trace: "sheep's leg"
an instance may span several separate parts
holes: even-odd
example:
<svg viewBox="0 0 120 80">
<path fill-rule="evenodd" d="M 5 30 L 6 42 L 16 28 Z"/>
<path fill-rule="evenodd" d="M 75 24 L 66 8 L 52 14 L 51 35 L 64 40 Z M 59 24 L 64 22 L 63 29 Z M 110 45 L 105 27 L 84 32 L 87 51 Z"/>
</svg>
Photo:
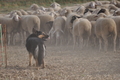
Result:
<svg viewBox="0 0 120 80">
<path fill-rule="evenodd" d="M 56 46 L 59 45 L 60 39 L 60 34 L 58 30 L 55 35 L 56 35 Z"/>
<path fill-rule="evenodd" d="M 89 36 L 86 41 L 85 46 L 86 47 L 88 48 L 89 38 Z"/>
<path fill-rule="evenodd" d="M 6 44 L 10 45 L 10 34 L 8 34 L 7 39 L 8 43 Z"/>
<path fill-rule="evenodd" d="M 11 36 L 12 40 L 11 40 L 13 45 L 15 45 L 16 40 L 15 33 L 12 33 L 12 38 Z"/>
<path fill-rule="evenodd" d="M 118 47 L 120 50 L 120 37 L 118 37 L 118 42 L 119 40 L 118 44 L 119 43 Z"/>
<path fill-rule="evenodd" d="M 13 34 L 11 32 L 10 37 L 10 45 L 13 45 L 13 36 L 12 38 Z"/>
<path fill-rule="evenodd" d="M 102 41 L 100 37 L 99 39 L 99 51 L 103 50 L 102 49 L 101 45 L 102 43 Z"/>
<path fill-rule="evenodd" d="M 25 34 L 26 32 L 25 31 L 21 31 L 21 35 L 22 39 L 21 37 L 21 43 L 24 44 L 25 42 L 26 36 L 25 38 L 26 35 Z"/>
<path fill-rule="evenodd" d="M 105 44 L 104 48 L 105 52 L 107 52 L 108 44 L 107 36 L 103 36 L 104 44 Z"/>
<path fill-rule="evenodd" d="M 96 38 L 94 36 L 93 40 L 93 44 L 95 48 L 97 43 L 96 42 Z"/>
<path fill-rule="evenodd" d="M 115 35 L 113 38 L 113 42 L 114 48 L 114 52 L 116 52 L 116 40 L 117 36 Z"/>
<path fill-rule="evenodd" d="M 69 45 L 72 40 L 70 33 L 68 36 L 67 45 Z"/>
<path fill-rule="evenodd" d="M 76 38 L 77 40 L 76 36 L 73 36 L 73 49 L 75 49 L 76 43 Z"/>
<path fill-rule="evenodd" d="M 83 49 L 83 37 L 81 35 L 79 39 L 80 45 L 80 49 Z"/>
<path fill-rule="evenodd" d="M 23 32 L 21 31 L 19 32 L 18 32 L 20 36 L 20 39 L 21 45 L 24 44 L 23 41 Z"/>
</svg>

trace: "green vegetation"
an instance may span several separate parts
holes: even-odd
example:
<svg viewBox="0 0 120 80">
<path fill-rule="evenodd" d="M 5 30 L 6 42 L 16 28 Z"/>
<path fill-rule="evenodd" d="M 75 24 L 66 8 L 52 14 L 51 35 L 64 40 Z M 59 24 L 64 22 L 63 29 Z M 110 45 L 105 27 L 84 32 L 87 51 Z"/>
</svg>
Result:
<svg viewBox="0 0 120 80">
<path fill-rule="evenodd" d="M 11 11 L 12 10 L 19 9 L 23 8 L 21 9 L 26 9 L 30 7 L 30 5 L 32 5 L 34 3 L 38 4 L 40 6 L 46 6 L 44 7 L 50 6 L 51 3 L 55 1 L 56 2 L 57 2 L 62 5 L 69 5 L 73 4 L 80 3 L 83 1 L 81 0 L 0 0 L 0 13 L 5 13 Z"/>
</svg>

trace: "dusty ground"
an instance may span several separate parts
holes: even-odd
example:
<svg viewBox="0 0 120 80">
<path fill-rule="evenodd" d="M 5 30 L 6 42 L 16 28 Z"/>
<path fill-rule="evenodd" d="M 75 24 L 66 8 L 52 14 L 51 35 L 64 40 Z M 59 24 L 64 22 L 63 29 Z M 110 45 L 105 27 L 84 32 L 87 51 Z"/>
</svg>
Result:
<svg viewBox="0 0 120 80">
<path fill-rule="evenodd" d="M 8 68 L 0 67 L 0 80 L 120 80 L 120 54 L 119 52 L 115 53 L 111 51 L 109 51 L 108 53 L 100 52 L 96 51 L 98 50 L 92 49 L 81 50 L 79 49 L 74 50 L 73 51 L 72 46 L 60 46 L 62 47 L 54 46 L 49 46 L 51 45 L 47 46 L 45 61 L 45 65 L 47 66 L 43 69 L 37 70 L 31 67 L 28 67 L 28 54 L 24 46 L 11 46 L 7 47 L 8 59 Z"/>
</svg>

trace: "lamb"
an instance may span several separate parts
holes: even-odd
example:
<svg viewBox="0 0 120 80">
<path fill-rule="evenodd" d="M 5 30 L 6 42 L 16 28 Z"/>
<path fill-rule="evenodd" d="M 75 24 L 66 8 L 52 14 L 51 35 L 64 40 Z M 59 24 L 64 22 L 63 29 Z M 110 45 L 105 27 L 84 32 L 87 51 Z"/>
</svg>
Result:
<svg viewBox="0 0 120 80">
<path fill-rule="evenodd" d="M 99 40 L 99 51 L 101 51 L 102 46 L 101 48 L 102 40 L 103 38 L 104 44 L 104 48 L 105 52 L 107 52 L 108 46 L 108 37 L 112 36 L 113 38 L 113 49 L 115 53 L 116 51 L 116 39 L 117 35 L 116 24 L 114 20 L 110 18 L 101 18 L 97 19 L 95 27 L 95 33 L 97 37 Z"/>
<path fill-rule="evenodd" d="M 89 20 L 75 16 L 73 16 L 71 20 L 71 23 L 73 23 L 72 30 L 73 40 L 74 44 L 73 49 L 75 46 L 77 41 L 75 40 L 79 39 L 81 41 L 79 42 L 81 46 L 81 50 L 84 46 L 88 46 L 89 36 L 90 38 L 91 32 L 91 24 Z M 83 40 L 84 42 L 86 39 L 86 43 L 85 41 L 86 44 L 83 44 Z M 79 18 L 81 19 L 78 19 Z"/>
</svg>

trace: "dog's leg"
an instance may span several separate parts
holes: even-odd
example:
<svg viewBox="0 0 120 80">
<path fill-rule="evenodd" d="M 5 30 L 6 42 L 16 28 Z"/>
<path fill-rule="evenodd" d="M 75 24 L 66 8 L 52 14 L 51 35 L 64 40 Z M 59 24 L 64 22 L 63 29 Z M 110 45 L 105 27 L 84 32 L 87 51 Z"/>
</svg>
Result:
<svg viewBox="0 0 120 80">
<path fill-rule="evenodd" d="M 42 68 L 45 68 L 44 58 L 42 61 Z"/>
<path fill-rule="evenodd" d="M 38 65 L 38 61 L 39 60 L 35 59 L 36 64 L 36 68 Z"/>
<path fill-rule="evenodd" d="M 32 60 L 32 55 L 33 54 L 29 53 L 29 66 L 31 66 Z"/>
</svg>

